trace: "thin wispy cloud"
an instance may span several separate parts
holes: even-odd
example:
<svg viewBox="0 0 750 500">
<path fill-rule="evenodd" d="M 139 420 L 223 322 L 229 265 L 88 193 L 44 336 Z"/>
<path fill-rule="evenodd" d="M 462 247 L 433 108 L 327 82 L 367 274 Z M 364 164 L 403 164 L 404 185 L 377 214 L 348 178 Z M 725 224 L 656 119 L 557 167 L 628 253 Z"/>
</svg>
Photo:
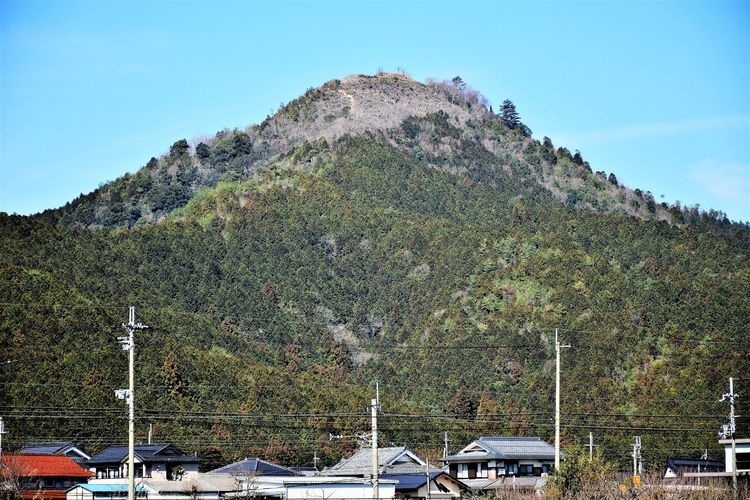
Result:
<svg viewBox="0 0 750 500">
<path fill-rule="evenodd" d="M 690 119 L 627 125 L 623 126 L 605 129 L 595 129 L 576 132 L 563 132 L 551 135 L 561 142 L 569 144 L 590 145 L 626 141 L 648 137 L 683 134 L 723 128 L 750 127 L 750 115 L 729 115 L 724 116 L 696 119 Z"/>
</svg>

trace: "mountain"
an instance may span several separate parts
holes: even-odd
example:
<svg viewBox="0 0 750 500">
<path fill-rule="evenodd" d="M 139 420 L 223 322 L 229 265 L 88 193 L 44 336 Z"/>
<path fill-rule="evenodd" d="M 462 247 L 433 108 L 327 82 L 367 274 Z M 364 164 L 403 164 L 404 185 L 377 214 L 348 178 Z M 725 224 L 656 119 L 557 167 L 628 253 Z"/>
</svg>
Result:
<svg viewBox="0 0 750 500">
<path fill-rule="evenodd" d="M 750 317 L 750 229 L 715 212 L 656 204 L 651 194 L 619 185 L 614 175 L 594 172 L 580 154 L 535 138 L 506 106 L 496 115 L 483 96 L 460 81 L 419 83 L 399 73 L 332 80 L 282 107 L 258 126 L 222 132 L 194 144 L 181 140 L 145 166 L 63 206 L 31 217 L 0 215 L 0 348 L 8 362 L 0 372 L 0 413 L 6 417 L 7 443 L 56 438 L 76 439 L 93 449 L 124 440 L 125 409 L 111 394 L 126 383 L 126 360 L 117 343 L 129 304 L 151 329 L 137 334 L 137 433 L 144 438 L 151 422 L 155 436 L 218 460 L 259 455 L 289 464 L 305 464 L 315 451 L 328 464 L 354 449 L 357 432 L 369 428 L 368 404 L 378 380 L 383 400 L 380 428 L 384 441 L 406 445 L 436 457 L 442 449 L 443 431 L 449 432 L 454 449 L 482 434 L 553 435 L 554 334 L 572 346 L 562 352 L 563 442 L 577 444 L 591 431 L 608 458 L 627 465 L 632 435 L 643 435 L 644 457 L 655 468 L 669 455 L 699 456 L 705 447 L 719 457 L 715 431 L 726 419 L 727 405 L 718 402 L 730 378 L 750 373 L 744 318 Z M 750 419 L 740 417 L 739 430 L 748 435 Z M 739 415 L 748 415 L 748 402 L 740 399 Z"/>
</svg>

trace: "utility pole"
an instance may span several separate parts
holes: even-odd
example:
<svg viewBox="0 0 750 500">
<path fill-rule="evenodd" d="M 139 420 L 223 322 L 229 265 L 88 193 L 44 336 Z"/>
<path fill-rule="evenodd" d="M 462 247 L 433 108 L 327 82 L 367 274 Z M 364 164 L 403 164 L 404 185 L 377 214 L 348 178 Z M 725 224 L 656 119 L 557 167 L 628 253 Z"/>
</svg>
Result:
<svg viewBox="0 0 750 500">
<path fill-rule="evenodd" d="M 426 459 L 425 464 L 426 462 L 426 485 L 427 489 L 426 494 L 426 498 L 427 500 L 431 500 L 431 492 L 430 494 L 431 486 L 431 481 L 429 465 L 429 459 Z"/>
<path fill-rule="evenodd" d="M 735 394 L 733 388 L 733 378 L 729 377 L 729 392 L 725 394 L 721 397 L 720 402 L 728 401 L 730 405 L 729 424 L 724 424 L 719 434 L 721 438 L 726 439 L 728 436 L 731 440 L 731 447 L 732 449 L 731 456 L 732 482 L 734 498 L 738 498 L 737 472 L 736 455 L 736 444 L 735 440 L 736 424 L 736 416 L 734 412 L 735 399 L 739 397 L 739 394 Z"/>
<path fill-rule="evenodd" d="M 129 307 L 129 322 L 121 326 L 126 329 L 128 336 L 118 337 L 118 340 L 123 350 L 128 351 L 129 357 L 129 389 L 125 390 L 121 389 L 114 392 L 118 399 L 126 399 L 129 408 L 128 427 L 128 500 L 135 500 L 134 451 L 135 432 L 134 431 L 135 410 L 134 371 L 134 360 L 135 350 L 134 333 L 136 329 L 144 329 L 149 328 L 145 325 L 135 322 L 135 306 Z"/>
<path fill-rule="evenodd" d="M 371 400 L 372 433 L 372 441 L 371 445 L 372 455 L 372 472 L 373 496 L 375 499 L 379 499 L 379 478 L 378 449 L 377 415 L 379 407 L 379 386 L 376 381 L 376 397 Z"/>
<path fill-rule="evenodd" d="M 561 348 L 567 348 L 571 347 L 570 344 L 560 345 L 558 335 L 558 330 L 556 327 L 555 332 L 555 342 L 556 364 L 556 387 L 555 410 L 555 471 L 558 472 L 560 465 L 560 352 Z"/>
<path fill-rule="evenodd" d="M 445 431 L 444 434 L 444 445 L 443 458 L 446 458 L 449 454 L 449 450 L 448 446 L 449 440 L 447 431 Z"/>
<path fill-rule="evenodd" d="M 0 417 L 0 469 L 2 466 L 2 437 L 5 432 L 3 419 L 4 418 Z"/>
<path fill-rule="evenodd" d="M 589 458 L 591 462 L 593 459 L 593 434 L 590 430 L 589 435 Z"/>
<path fill-rule="evenodd" d="M 631 455 L 633 459 L 633 477 L 640 476 L 642 472 L 642 467 L 641 444 L 641 436 L 635 436 L 635 440 L 633 444 L 633 451 Z"/>
</svg>

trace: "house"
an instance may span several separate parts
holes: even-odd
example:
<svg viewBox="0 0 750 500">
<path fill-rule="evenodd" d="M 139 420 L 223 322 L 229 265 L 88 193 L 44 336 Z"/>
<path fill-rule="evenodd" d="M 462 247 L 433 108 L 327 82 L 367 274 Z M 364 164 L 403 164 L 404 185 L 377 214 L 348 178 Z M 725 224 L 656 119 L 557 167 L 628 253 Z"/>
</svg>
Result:
<svg viewBox="0 0 750 500">
<path fill-rule="evenodd" d="M 284 479 L 301 475 L 289 468 L 257 458 L 250 459 L 246 459 L 212 470 L 206 474 L 211 475 L 229 477 L 234 481 L 236 491 L 229 496 L 260 498 L 280 498 L 284 490 Z"/>
<path fill-rule="evenodd" d="M 506 488 L 521 489 L 539 489 L 544 483 L 542 476 L 553 470 L 555 457 L 555 447 L 538 437 L 517 437 L 483 436 L 468 445 L 456 454 L 441 459 L 447 466 L 451 476 L 460 480 L 474 491 Z"/>
<path fill-rule="evenodd" d="M 680 477 L 686 473 L 715 472 L 720 472 L 724 470 L 724 463 L 720 461 L 701 459 L 689 459 L 672 457 L 667 459 L 664 477 L 666 479 L 672 479 Z"/>
<path fill-rule="evenodd" d="M 298 482 L 288 479 L 284 484 L 283 496 L 284 500 L 307 499 L 371 499 L 376 497 L 373 486 L 368 479 L 324 477 L 319 476 L 315 478 L 298 478 Z M 377 499 L 386 500 L 399 498 L 396 493 L 396 481 L 383 480 L 379 482 Z M 315 482 L 310 479 L 317 479 Z"/>
<path fill-rule="evenodd" d="M 134 446 L 135 460 L 135 468 L 134 475 L 138 478 L 153 478 L 169 480 L 179 479 L 183 476 L 197 473 L 200 461 L 199 457 L 185 454 L 176 446 L 169 444 L 140 444 Z M 123 478 L 128 476 L 127 468 L 128 460 L 128 445 L 115 445 L 107 448 L 99 454 L 88 460 L 87 465 L 98 479 L 113 478 Z"/>
<path fill-rule="evenodd" d="M 388 473 L 426 473 L 428 464 L 406 447 L 386 447 L 378 449 L 378 467 L 380 475 Z M 333 476 L 345 476 L 368 477 L 372 474 L 372 448 L 361 448 L 348 459 L 343 459 L 338 463 L 322 471 L 320 475 Z M 436 467 L 431 467 L 431 470 L 442 470 Z"/>
<path fill-rule="evenodd" d="M 85 469 L 65 455 L 5 453 L 2 457 L 0 475 L 6 483 L 24 499 L 38 499 L 43 500 L 52 499 L 59 500 L 67 498 L 64 490 L 78 483 L 84 483 L 93 475 Z"/>
<path fill-rule="evenodd" d="M 250 459 L 245 458 L 246 459 L 209 471 L 209 474 L 227 474 L 235 476 L 244 477 L 271 476 L 295 476 L 302 475 L 291 469 L 257 458 Z"/>
<path fill-rule="evenodd" d="M 740 472 L 746 471 L 750 472 L 750 438 L 734 439 L 735 444 L 735 448 L 737 471 Z M 718 443 L 724 445 L 725 453 L 725 472 L 732 472 L 732 439 L 721 439 Z"/>
<path fill-rule="evenodd" d="M 731 481 L 734 475 L 732 464 L 732 439 L 720 439 L 719 443 L 725 446 L 725 459 L 724 463 L 718 462 L 718 470 L 714 469 L 688 470 L 683 471 L 680 476 L 688 480 L 695 481 L 699 484 L 703 480 L 724 482 L 727 483 Z M 737 469 L 736 472 L 737 481 L 743 483 L 743 488 L 747 488 L 750 483 L 750 439 L 746 438 L 734 439 L 735 444 Z"/>
<path fill-rule="evenodd" d="M 200 473 L 186 475 L 178 480 L 168 480 L 161 477 L 149 478 L 140 477 L 136 479 L 136 489 L 137 497 L 146 500 L 219 500 L 232 493 L 240 491 L 240 487 L 232 476 L 224 475 L 215 475 Z M 113 479 L 92 479 L 89 484 L 71 488 L 66 491 L 66 500 L 119 500 L 127 498 L 128 487 L 127 478 L 117 478 Z"/>
<path fill-rule="evenodd" d="M 468 489 L 458 478 L 452 477 L 440 468 L 429 465 L 415 453 L 405 447 L 387 447 L 378 449 L 378 469 L 379 479 L 386 481 L 397 481 L 395 488 L 396 498 L 419 498 L 446 499 L 459 498 L 462 490 Z M 370 478 L 372 473 L 372 448 L 362 448 L 348 459 L 343 459 L 337 464 L 320 472 L 325 476 L 344 476 L 365 478 Z"/>
<path fill-rule="evenodd" d="M 91 455 L 85 452 L 83 448 L 70 441 L 65 442 L 54 442 L 32 443 L 27 443 L 18 453 L 27 454 L 50 454 L 63 455 L 67 456 L 76 462 L 81 464 L 92 458 Z"/>
<path fill-rule="evenodd" d="M 234 477 L 199 473 L 184 476 L 181 480 L 168 480 L 161 478 L 144 478 L 138 482 L 147 489 L 147 500 L 222 500 L 227 494 L 239 491 L 239 486 Z"/>
<path fill-rule="evenodd" d="M 360 498 L 374 498 L 373 486 L 370 479 L 347 477 L 305 476 L 284 476 L 261 475 L 246 479 L 241 479 L 240 489 L 225 494 L 223 498 L 232 499 L 296 499 L 300 498 L 315 499 L 343 498 L 347 499 Z M 379 482 L 379 498 L 383 500 L 396 498 L 395 488 L 396 481 L 385 479 Z M 225 475 L 229 477 L 235 476 Z"/>
<path fill-rule="evenodd" d="M 433 470 L 428 473 L 417 473 L 397 474 L 391 473 L 383 474 L 379 479 L 383 481 L 396 481 L 396 498 L 413 499 L 452 500 L 461 497 L 461 492 L 470 490 L 467 486 L 460 481 L 452 477 L 447 473 L 441 470 L 437 471 Z"/>
<path fill-rule="evenodd" d="M 116 484 L 79 484 L 66 490 L 66 500 L 123 500 L 128 498 L 128 485 L 124 483 Z M 147 499 L 147 489 L 142 485 L 136 485 L 135 492 L 138 499 Z"/>
</svg>

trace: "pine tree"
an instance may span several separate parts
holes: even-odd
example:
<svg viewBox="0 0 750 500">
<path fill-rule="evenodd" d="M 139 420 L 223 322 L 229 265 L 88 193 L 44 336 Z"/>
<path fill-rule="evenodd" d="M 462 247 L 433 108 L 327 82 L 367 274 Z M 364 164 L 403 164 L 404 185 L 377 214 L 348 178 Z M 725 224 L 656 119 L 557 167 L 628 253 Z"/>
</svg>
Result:
<svg viewBox="0 0 750 500">
<path fill-rule="evenodd" d="M 501 119 L 508 127 L 513 128 L 517 128 L 520 124 L 520 118 L 512 101 L 506 99 L 502 104 L 500 114 Z"/>
</svg>

